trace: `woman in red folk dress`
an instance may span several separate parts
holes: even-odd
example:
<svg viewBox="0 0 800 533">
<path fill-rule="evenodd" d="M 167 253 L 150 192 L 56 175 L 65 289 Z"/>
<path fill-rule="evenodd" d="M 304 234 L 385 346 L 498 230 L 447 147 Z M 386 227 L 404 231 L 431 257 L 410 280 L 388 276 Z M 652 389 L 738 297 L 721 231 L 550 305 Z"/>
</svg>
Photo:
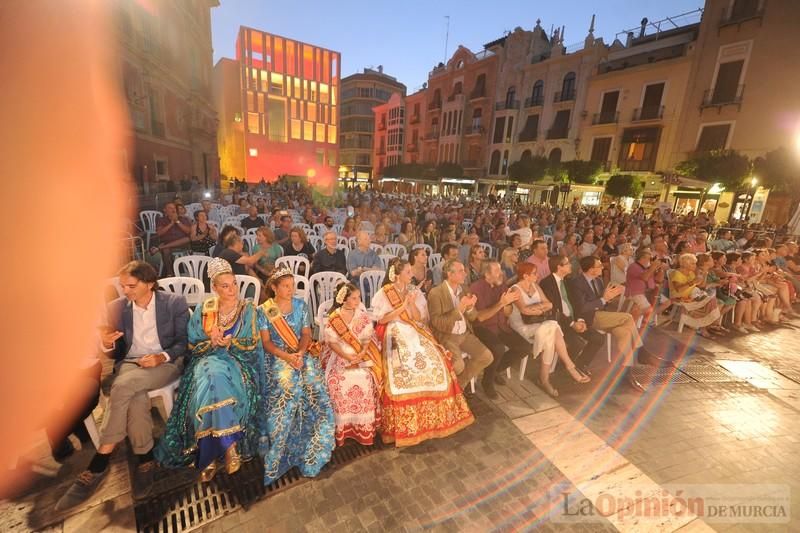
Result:
<svg viewBox="0 0 800 533">
<path fill-rule="evenodd" d="M 381 353 L 375 337 L 372 321 L 361 301 L 360 292 L 354 284 L 344 282 L 339 284 L 323 333 L 324 340 L 322 357 L 325 367 L 327 385 L 334 412 L 336 445 L 341 446 L 348 437 L 364 445 L 372 445 L 380 419 L 381 363 Z"/>
</svg>

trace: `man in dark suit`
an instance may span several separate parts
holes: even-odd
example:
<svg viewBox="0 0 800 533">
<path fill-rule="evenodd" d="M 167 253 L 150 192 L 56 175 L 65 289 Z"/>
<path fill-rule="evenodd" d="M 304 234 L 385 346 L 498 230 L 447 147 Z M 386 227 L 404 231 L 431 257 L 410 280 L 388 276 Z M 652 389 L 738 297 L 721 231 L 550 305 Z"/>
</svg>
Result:
<svg viewBox="0 0 800 533">
<path fill-rule="evenodd" d="M 616 343 L 622 354 L 622 363 L 626 368 L 626 375 L 629 382 L 636 390 L 644 391 L 643 387 L 632 375 L 629 370 L 636 360 L 636 351 L 639 350 L 639 357 L 643 360 L 655 360 L 642 346 L 642 341 L 632 316 L 627 313 L 606 310 L 607 303 L 624 292 L 624 285 L 612 285 L 605 288 L 602 281 L 603 264 L 600 259 L 594 256 L 588 256 L 580 259 L 581 272 L 566 281 L 570 300 L 574 308 L 576 317 L 585 321 L 588 328 L 609 333 L 615 338 Z"/>
<path fill-rule="evenodd" d="M 100 447 L 86 470 L 82 472 L 56 505 L 57 510 L 71 507 L 87 499 L 106 476 L 111 454 L 118 443 L 128 437 L 138 462 L 133 484 L 134 498 L 143 498 L 151 491 L 155 464 L 152 453 L 153 443 L 153 430 L 148 392 L 165 386 L 179 378 L 182 370 L 182 358 L 187 348 L 188 307 L 184 297 L 157 290 L 157 273 L 150 264 L 134 260 L 120 270 L 119 279 L 125 296 L 112 302 L 107 306 L 109 329 L 101 334 L 103 351 L 112 354 L 115 361 L 115 374 L 100 436 Z"/>
<path fill-rule="evenodd" d="M 540 282 L 540 286 L 548 299 L 553 305 L 560 326 L 562 330 L 569 353 L 577 368 L 586 375 L 591 375 L 589 369 L 592 359 L 603 340 L 602 335 L 588 327 L 585 320 L 576 316 L 574 307 L 570 300 L 566 284 L 566 279 L 572 272 L 571 262 L 568 258 L 561 256 L 549 257 L 549 267 L 551 274 L 543 278 Z"/>
</svg>

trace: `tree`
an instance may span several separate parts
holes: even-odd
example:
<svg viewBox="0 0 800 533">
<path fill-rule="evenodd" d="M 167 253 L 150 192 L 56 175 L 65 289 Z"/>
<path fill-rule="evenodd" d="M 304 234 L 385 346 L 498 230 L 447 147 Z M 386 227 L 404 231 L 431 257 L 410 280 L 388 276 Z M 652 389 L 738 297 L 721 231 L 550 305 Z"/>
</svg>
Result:
<svg viewBox="0 0 800 533">
<path fill-rule="evenodd" d="M 601 166 L 601 162 L 595 161 L 571 160 L 566 162 L 559 163 L 559 166 L 556 172 L 561 173 L 565 173 L 569 181 L 573 183 L 586 184 L 594 184 L 596 175 L 600 172 Z"/>
<path fill-rule="evenodd" d="M 525 157 L 511 164 L 508 169 L 508 174 L 509 178 L 528 183 L 541 180 L 547 171 L 548 167 L 548 159 L 542 156 Z"/>
<path fill-rule="evenodd" d="M 464 172 L 460 164 L 445 162 L 439 164 L 436 168 L 436 173 L 438 177 L 459 178 L 463 176 Z"/>
<path fill-rule="evenodd" d="M 727 190 L 734 191 L 741 189 L 744 180 L 751 174 L 752 164 L 748 157 L 732 150 L 719 150 L 701 153 L 676 165 L 676 171 L 680 174 L 700 179 L 709 183 L 721 183 Z"/>
<path fill-rule="evenodd" d="M 756 177 L 761 181 L 761 185 L 779 192 L 789 193 L 793 197 L 800 196 L 800 156 L 785 147 L 781 147 L 756 159 L 753 163 L 753 171 Z"/>
<path fill-rule="evenodd" d="M 633 176 L 625 174 L 615 174 L 609 178 L 605 185 L 605 194 L 617 198 L 638 198 L 641 194 L 644 188 L 643 184 Z"/>
</svg>

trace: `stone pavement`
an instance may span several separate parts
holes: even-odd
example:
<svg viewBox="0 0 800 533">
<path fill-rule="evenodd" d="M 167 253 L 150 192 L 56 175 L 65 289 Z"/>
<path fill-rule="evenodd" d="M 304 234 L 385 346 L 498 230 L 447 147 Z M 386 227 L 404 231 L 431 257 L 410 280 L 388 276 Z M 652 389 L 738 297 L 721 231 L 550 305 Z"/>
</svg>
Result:
<svg viewBox="0 0 800 533">
<path fill-rule="evenodd" d="M 800 321 L 751 335 L 713 341 L 674 331 L 674 325 L 650 330 L 645 341 L 648 348 L 671 362 L 657 371 L 642 368 L 643 376 L 654 380 L 645 394 L 636 393 L 625 384 L 618 384 L 601 348 L 593 364 L 593 382 L 587 386 L 560 380 L 558 400 L 546 396 L 528 379 L 520 381 L 516 375 L 498 390 L 501 397 L 493 402 L 479 394 L 469 400 L 477 419 L 475 424 L 451 438 L 428 442 L 410 449 L 384 449 L 204 525 L 201 531 L 521 531 L 535 529 L 559 531 L 800 531 L 800 518 L 791 514 L 781 523 L 745 523 L 737 518 L 728 523 L 690 513 L 667 512 L 665 516 L 645 519 L 622 512 L 602 517 L 596 504 L 606 495 L 642 491 L 621 509 L 632 511 L 650 495 L 695 485 L 717 484 L 724 490 L 760 490 L 773 497 L 790 488 L 789 512 L 800 507 L 800 369 L 797 345 Z M 94 531 L 114 526 L 130 531 L 130 517 L 120 508 L 130 501 L 127 487 L 121 493 L 100 495 L 94 506 L 54 527 L 53 531 Z M 0 502 L 0 531 L 36 530 L 29 496 L 18 501 Z M 537 365 L 530 362 L 529 376 Z"/>
</svg>

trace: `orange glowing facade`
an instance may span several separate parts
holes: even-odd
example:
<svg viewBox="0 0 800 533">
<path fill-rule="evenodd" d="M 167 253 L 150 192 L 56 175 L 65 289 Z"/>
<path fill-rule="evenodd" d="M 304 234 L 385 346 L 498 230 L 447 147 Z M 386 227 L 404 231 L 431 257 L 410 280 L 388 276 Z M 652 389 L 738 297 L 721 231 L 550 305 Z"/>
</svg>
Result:
<svg viewBox="0 0 800 533">
<path fill-rule="evenodd" d="M 241 26 L 238 37 L 236 61 L 222 58 L 215 67 L 215 97 L 220 120 L 218 138 L 221 172 L 230 177 L 244 178 L 251 182 L 262 180 L 273 181 L 280 175 L 305 176 L 309 181 L 335 179 L 339 164 L 337 126 L 341 60 L 340 53 L 309 44 Z"/>
</svg>

